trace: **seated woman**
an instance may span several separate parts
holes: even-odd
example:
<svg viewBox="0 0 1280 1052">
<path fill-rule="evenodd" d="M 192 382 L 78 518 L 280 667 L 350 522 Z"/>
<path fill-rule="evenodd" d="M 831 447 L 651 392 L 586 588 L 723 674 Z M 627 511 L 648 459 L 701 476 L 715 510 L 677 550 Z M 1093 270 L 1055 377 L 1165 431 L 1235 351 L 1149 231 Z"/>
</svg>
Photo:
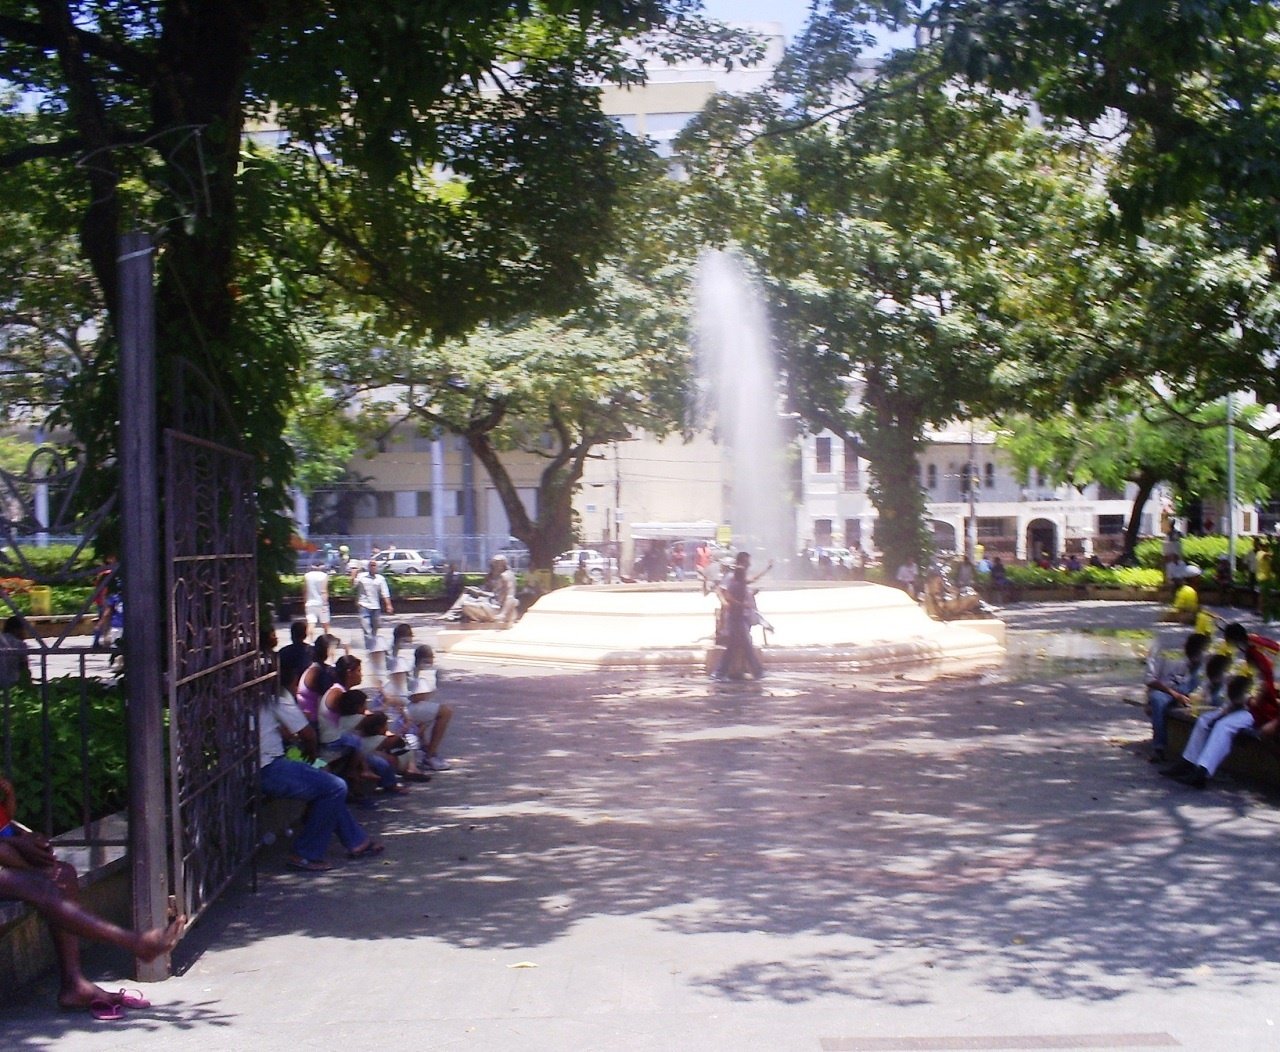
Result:
<svg viewBox="0 0 1280 1052">
<path fill-rule="evenodd" d="M 367 709 L 368 698 L 363 692 L 355 689 L 362 679 L 362 664 L 361 659 L 345 654 L 335 664 L 336 680 L 321 698 L 317 711 L 317 724 L 322 757 L 339 776 L 344 777 L 359 800 L 363 784 L 375 780 L 381 788 L 389 792 L 401 791 L 394 767 L 386 758 L 377 754 L 363 756 L 354 728 Z"/>
<path fill-rule="evenodd" d="M 317 722 L 319 701 L 334 682 L 336 677 L 335 667 L 329 663 L 329 657 L 340 643 L 336 636 L 323 634 L 317 637 L 313 645 L 313 661 L 300 677 L 295 693 L 298 706 L 311 723 Z"/>
<path fill-rule="evenodd" d="M 49 923 L 59 967 L 60 980 L 58 1002 L 63 1009 L 84 1009 L 100 1020 L 122 1020 L 125 1008 L 147 1008 L 150 1002 L 125 990 L 110 992 L 88 980 L 81 967 L 79 939 L 86 938 L 116 946 L 147 962 L 171 951 L 177 945 L 186 923 L 185 915 L 177 917 L 166 926 L 138 932 L 119 927 L 86 909 L 79 902 L 79 879 L 73 866 L 57 860 L 47 839 L 18 825 L 11 819 L 18 805 L 12 784 L 0 778 L 0 897 L 26 902 Z"/>
</svg>

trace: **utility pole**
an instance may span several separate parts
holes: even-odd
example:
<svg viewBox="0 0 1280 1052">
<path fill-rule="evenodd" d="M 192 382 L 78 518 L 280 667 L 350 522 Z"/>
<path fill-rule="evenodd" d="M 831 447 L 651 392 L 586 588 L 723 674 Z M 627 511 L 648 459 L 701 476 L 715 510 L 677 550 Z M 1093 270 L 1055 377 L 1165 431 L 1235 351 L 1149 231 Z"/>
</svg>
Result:
<svg viewBox="0 0 1280 1052">
<path fill-rule="evenodd" d="M 620 522 L 621 510 L 620 505 L 621 487 L 620 455 L 617 441 L 613 445 L 615 473 L 614 480 L 613 515 L 613 554 L 606 566 L 606 581 L 612 584 L 613 570 L 615 563 L 620 577 L 621 575 L 621 539 Z"/>
<path fill-rule="evenodd" d="M 972 563 L 976 562 L 976 544 L 977 540 L 976 517 L 976 498 L 977 476 L 975 458 L 975 438 L 973 421 L 970 421 L 969 432 L 968 464 L 966 469 L 968 484 L 968 517 L 966 527 L 966 558 Z"/>
<path fill-rule="evenodd" d="M 1228 525 L 1228 551 L 1230 578 L 1234 582 L 1236 567 L 1236 483 L 1233 394 L 1229 391 L 1226 397 L 1226 428 L 1228 487 L 1227 503 Z"/>
</svg>

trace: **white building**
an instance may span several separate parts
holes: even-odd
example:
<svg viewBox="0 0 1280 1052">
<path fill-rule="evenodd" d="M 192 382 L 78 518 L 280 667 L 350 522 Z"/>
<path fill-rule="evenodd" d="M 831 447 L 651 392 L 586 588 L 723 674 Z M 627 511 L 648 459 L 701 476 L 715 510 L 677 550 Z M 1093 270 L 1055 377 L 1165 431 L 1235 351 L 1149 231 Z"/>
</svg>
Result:
<svg viewBox="0 0 1280 1052">
<path fill-rule="evenodd" d="M 1123 493 L 1108 491 L 1094 483 L 1080 490 L 1070 485 L 1055 485 L 1037 475 L 1025 481 L 1017 476 L 1007 456 L 996 445 L 996 435 L 980 426 L 963 423 L 928 433 L 927 445 L 919 459 L 919 484 L 926 497 L 926 509 L 938 550 L 965 551 L 971 519 L 976 542 L 990 552 L 1022 560 L 1033 559 L 1046 550 L 1056 557 L 1071 552 L 1103 555 L 1116 550 L 1128 520 L 1136 487 L 1129 485 Z M 858 454 L 857 446 L 826 432 L 801 440 L 803 502 L 797 512 L 797 535 L 805 546 L 862 547 L 871 553 L 877 514 L 867 493 L 868 465 Z M 1141 533 L 1157 532 L 1164 494 L 1155 492 L 1144 511 Z M 966 476 L 971 472 L 976 482 L 970 495 Z"/>
</svg>

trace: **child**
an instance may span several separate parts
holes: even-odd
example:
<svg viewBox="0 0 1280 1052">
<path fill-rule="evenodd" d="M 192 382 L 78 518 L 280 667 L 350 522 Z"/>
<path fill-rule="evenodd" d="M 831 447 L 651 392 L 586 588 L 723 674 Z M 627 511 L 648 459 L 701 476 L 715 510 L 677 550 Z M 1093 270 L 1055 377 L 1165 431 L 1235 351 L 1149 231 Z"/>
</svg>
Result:
<svg viewBox="0 0 1280 1052">
<path fill-rule="evenodd" d="M 452 706 L 434 701 L 433 697 L 439 685 L 438 672 L 434 665 L 434 653 L 430 645 L 422 644 L 414 650 L 414 677 L 410 685 L 410 703 L 406 709 L 407 719 L 418 735 L 420 744 L 425 756 L 425 764 L 433 771 L 449 770 L 449 765 L 439 754 L 440 746 L 453 714 Z"/>
</svg>

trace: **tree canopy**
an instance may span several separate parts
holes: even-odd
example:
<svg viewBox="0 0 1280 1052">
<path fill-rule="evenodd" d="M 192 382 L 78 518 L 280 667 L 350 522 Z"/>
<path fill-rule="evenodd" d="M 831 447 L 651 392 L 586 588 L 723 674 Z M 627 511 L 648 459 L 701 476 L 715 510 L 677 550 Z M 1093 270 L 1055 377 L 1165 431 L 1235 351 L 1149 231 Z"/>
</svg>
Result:
<svg viewBox="0 0 1280 1052">
<path fill-rule="evenodd" d="M 604 247 L 583 223 L 563 247 L 528 242 L 531 226 L 512 222 L 550 197 L 564 205 L 563 187 L 601 128 L 595 82 L 640 75 L 611 45 L 617 32 L 667 23 L 695 25 L 691 0 L 545 0 L 541 2 L 390 0 L 336 4 L 232 0 L 177 4 L 148 0 L 51 0 L 47 4 L 0 4 L 0 63 L 17 94 L 0 119 L 0 194 L 16 200 L 29 191 L 24 173 L 31 164 L 56 161 L 67 173 L 57 204 L 90 266 L 105 306 L 107 339 L 70 393 L 68 416 L 95 465 L 110 464 L 118 409 L 112 336 L 120 311 L 115 259 L 118 236 L 132 226 L 150 229 L 160 238 L 156 311 L 162 425 L 200 426 L 190 413 L 193 401 L 226 407 L 218 436 L 238 435 L 262 465 L 259 494 L 280 551 L 283 518 L 291 456 L 282 437 L 301 351 L 294 332 L 274 324 L 288 303 L 277 286 L 256 286 L 263 273 L 241 250 L 249 220 L 262 213 L 248 195 L 260 187 L 241 164 L 246 128 L 273 133 L 316 160 L 339 157 L 342 177 L 304 183 L 299 203 L 333 219 L 326 195 L 361 204 L 376 236 L 413 245 L 417 280 L 443 291 L 455 311 L 423 315 L 423 326 L 456 336 L 486 317 L 496 322 L 537 294 L 563 298 L 583 281 Z M 447 167 L 467 181 L 468 194 L 429 215 L 411 215 L 392 207 L 405 185 Z M 607 208 L 612 182 L 594 177 L 577 188 L 583 209 Z M 191 375 L 200 377 L 207 392 L 185 396 Z M 576 135 L 579 149 L 556 151 Z"/>
</svg>

